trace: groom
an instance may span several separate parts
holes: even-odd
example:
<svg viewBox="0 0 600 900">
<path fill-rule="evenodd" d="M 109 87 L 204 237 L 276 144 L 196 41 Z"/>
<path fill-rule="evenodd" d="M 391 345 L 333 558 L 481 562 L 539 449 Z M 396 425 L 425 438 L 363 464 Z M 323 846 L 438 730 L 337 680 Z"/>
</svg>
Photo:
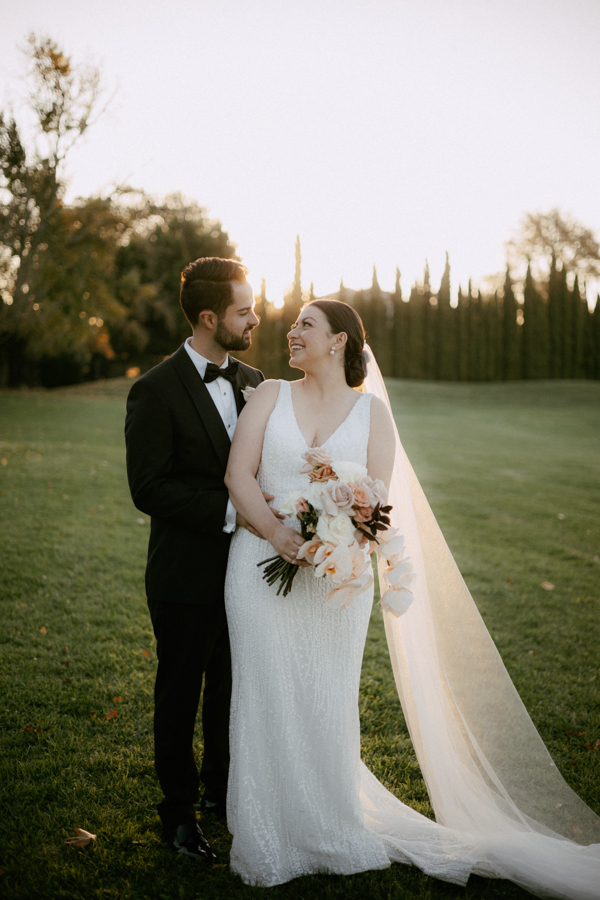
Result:
<svg viewBox="0 0 600 900">
<path fill-rule="evenodd" d="M 165 837 L 177 851 L 212 864 L 214 856 L 197 823 L 194 807 L 199 795 L 199 781 L 204 783 L 202 807 L 224 817 L 229 761 L 229 714 L 231 687 L 231 664 L 224 600 L 224 584 L 230 539 L 237 523 L 253 530 L 232 507 L 224 481 L 230 446 L 238 415 L 244 406 L 243 388 L 257 386 L 264 378 L 261 372 L 228 357 L 227 351 L 244 351 L 250 346 L 252 329 L 258 325 L 251 286 L 246 281 L 247 268 L 231 259 L 201 258 L 190 264 L 182 272 L 180 302 L 193 334 L 174 354 L 136 381 L 129 394 L 125 429 L 129 486 L 136 507 L 152 517 L 145 582 L 147 599 L 157 644 L 158 665 L 155 688 L 155 766 L 164 797 L 158 808 Z M 202 713 L 204 756 L 199 776 L 191 742 L 204 678 Z"/>
</svg>

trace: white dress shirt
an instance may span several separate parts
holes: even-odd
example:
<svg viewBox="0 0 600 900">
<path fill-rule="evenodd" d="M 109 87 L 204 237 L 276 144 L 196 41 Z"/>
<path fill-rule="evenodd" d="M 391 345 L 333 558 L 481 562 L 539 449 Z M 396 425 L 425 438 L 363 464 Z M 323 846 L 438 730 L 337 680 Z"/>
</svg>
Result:
<svg viewBox="0 0 600 900">
<path fill-rule="evenodd" d="M 233 385 L 225 378 L 217 377 L 215 380 L 205 385 L 220 415 L 230 440 L 232 441 L 238 418 Z M 185 348 L 196 369 L 203 381 L 209 361 L 192 348 L 191 343 L 192 338 L 188 338 L 185 343 Z M 223 532 L 230 533 L 235 530 L 237 514 L 235 508 L 229 498 Z M 228 356 L 220 368 L 225 368 L 231 363 Z"/>
</svg>

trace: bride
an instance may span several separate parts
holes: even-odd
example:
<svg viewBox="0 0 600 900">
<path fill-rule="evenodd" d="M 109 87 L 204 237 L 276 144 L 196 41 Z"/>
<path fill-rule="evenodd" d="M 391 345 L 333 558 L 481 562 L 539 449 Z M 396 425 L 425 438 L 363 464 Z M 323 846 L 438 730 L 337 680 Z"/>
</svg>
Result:
<svg viewBox="0 0 600 900">
<path fill-rule="evenodd" d="M 600 820 L 564 782 L 522 704 L 461 577 L 399 441 L 382 378 L 372 357 L 364 375 L 364 326 L 353 309 L 342 302 L 317 300 L 305 306 L 288 336 L 291 366 L 305 371 L 301 382 L 267 381 L 257 387 L 240 418 L 231 449 L 226 481 L 234 505 L 257 533 L 238 528 L 231 545 L 226 584 L 226 603 L 232 654 L 231 762 L 227 803 L 228 826 L 233 835 L 231 867 L 246 883 L 270 886 L 316 872 L 347 874 L 388 867 L 392 861 L 415 865 L 428 874 L 462 886 L 472 873 L 509 879 L 540 896 L 595 900 L 600 897 Z M 346 609 L 334 609 L 324 601 L 328 586 L 304 565 L 297 573 L 291 593 L 285 599 L 263 581 L 258 563 L 275 552 L 292 563 L 304 541 L 294 527 L 275 520 L 262 494 L 272 494 L 277 508 L 290 492 L 306 486 L 302 455 L 311 447 L 322 447 L 334 457 L 367 465 L 369 475 L 386 483 L 393 525 L 400 529 L 417 575 L 412 605 L 401 618 L 392 610 L 384 610 L 386 633 L 399 696 L 436 817 L 435 823 L 398 801 L 361 763 L 358 697 L 361 663 L 373 597 L 372 587 L 357 596 Z"/>
</svg>

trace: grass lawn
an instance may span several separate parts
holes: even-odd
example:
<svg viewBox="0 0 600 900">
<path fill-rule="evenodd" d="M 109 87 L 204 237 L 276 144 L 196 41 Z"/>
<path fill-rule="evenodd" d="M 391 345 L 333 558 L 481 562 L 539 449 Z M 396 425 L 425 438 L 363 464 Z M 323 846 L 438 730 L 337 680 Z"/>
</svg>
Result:
<svg viewBox="0 0 600 900">
<path fill-rule="evenodd" d="M 523 898 L 531 896 L 507 883 L 472 878 L 466 889 L 444 884 L 403 866 L 347 878 L 335 876 L 308 877 L 273 889 L 246 888 L 227 868 L 229 842 L 226 828 L 206 818 L 204 828 L 218 855 L 218 866 L 210 872 L 172 854 L 160 841 L 155 804 L 161 799 L 152 764 L 152 691 L 156 662 L 142 583 L 149 521 L 130 502 L 124 467 L 123 416 L 128 382 L 116 381 L 50 392 L 0 393 L 1 659 L 0 780 L 2 795 L 0 826 L 0 895 L 7 898 L 89 900 L 98 898 L 182 900 L 220 898 L 419 898 Z M 600 519 L 600 384 L 579 382 L 460 385 L 394 381 L 389 386 L 401 436 L 453 552 L 523 700 L 568 783 L 600 813 L 600 751 L 591 750 L 600 738 Z M 432 815 L 396 696 L 380 616 L 374 611 L 365 657 L 361 703 L 364 759 L 375 774 L 404 801 Z M 98 834 L 98 842 L 81 851 L 64 845 L 76 826 Z"/>
</svg>

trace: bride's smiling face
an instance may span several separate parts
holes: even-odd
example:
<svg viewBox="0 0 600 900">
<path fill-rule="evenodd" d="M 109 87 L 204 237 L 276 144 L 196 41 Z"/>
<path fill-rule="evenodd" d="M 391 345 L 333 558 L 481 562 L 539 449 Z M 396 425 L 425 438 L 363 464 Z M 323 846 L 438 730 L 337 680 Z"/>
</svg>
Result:
<svg viewBox="0 0 600 900">
<path fill-rule="evenodd" d="M 304 370 L 313 363 L 322 363 L 324 359 L 333 359 L 331 352 L 333 347 L 337 353 L 342 352 L 346 339 L 346 334 L 332 335 L 327 317 L 323 311 L 313 304 L 309 304 L 301 312 L 296 323 L 292 327 L 287 336 L 290 352 L 290 366 Z"/>
</svg>

